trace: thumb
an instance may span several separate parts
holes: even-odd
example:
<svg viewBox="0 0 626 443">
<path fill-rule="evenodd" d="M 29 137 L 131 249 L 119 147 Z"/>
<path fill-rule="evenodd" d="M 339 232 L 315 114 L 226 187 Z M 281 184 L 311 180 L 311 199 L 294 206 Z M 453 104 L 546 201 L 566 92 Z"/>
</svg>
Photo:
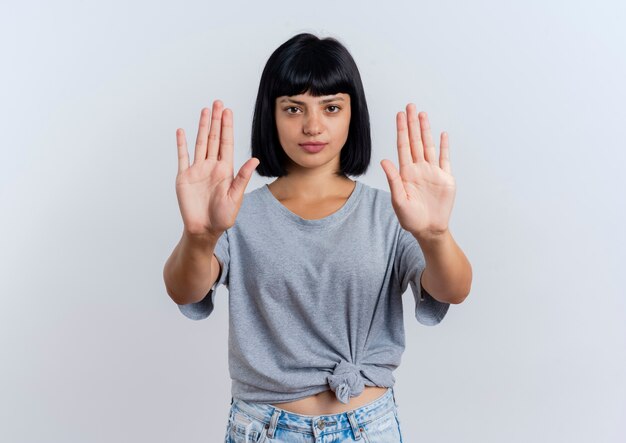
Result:
<svg viewBox="0 0 626 443">
<path fill-rule="evenodd" d="M 381 165 L 386 175 L 389 185 L 392 196 L 393 199 L 406 198 L 405 193 L 404 186 L 402 182 L 401 177 L 398 171 L 395 166 L 391 161 L 385 159 L 381 161 Z"/>
<path fill-rule="evenodd" d="M 243 164 L 237 175 L 234 179 L 231 185 L 231 189 L 235 192 L 236 200 L 240 200 L 245 192 L 245 190 L 254 171 L 260 162 L 257 158 L 253 157 Z"/>
</svg>

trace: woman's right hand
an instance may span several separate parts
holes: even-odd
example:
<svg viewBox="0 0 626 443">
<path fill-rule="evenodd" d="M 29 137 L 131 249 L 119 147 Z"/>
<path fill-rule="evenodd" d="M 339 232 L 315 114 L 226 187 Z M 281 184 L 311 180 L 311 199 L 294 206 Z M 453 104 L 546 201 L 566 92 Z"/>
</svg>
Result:
<svg viewBox="0 0 626 443">
<path fill-rule="evenodd" d="M 216 239 L 227 229 L 233 226 L 242 202 L 245 189 L 255 169 L 261 161 L 254 157 L 247 160 L 241 167 L 236 177 L 233 178 L 233 115 L 230 109 L 224 109 L 221 101 L 217 100 L 213 102 L 211 116 L 207 107 L 202 109 L 196 142 L 193 166 L 189 164 L 189 158 L 184 130 L 179 128 L 176 133 L 178 152 L 178 171 L 176 179 L 176 193 L 186 233 L 199 236 L 210 236 Z M 209 118 L 211 123 L 209 132 Z"/>
</svg>

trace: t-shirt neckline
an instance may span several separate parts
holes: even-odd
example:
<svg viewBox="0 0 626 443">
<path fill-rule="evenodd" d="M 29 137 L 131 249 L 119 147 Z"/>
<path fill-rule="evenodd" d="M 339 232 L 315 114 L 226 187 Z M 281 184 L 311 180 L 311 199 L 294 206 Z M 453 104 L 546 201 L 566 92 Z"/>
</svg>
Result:
<svg viewBox="0 0 626 443">
<path fill-rule="evenodd" d="M 288 219 L 297 224 L 304 227 L 326 227 L 344 218 L 350 212 L 357 202 L 362 193 L 363 185 L 360 181 L 355 180 L 355 187 L 346 201 L 338 210 L 327 216 L 320 219 L 311 220 L 305 219 L 294 213 L 281 203 L 272 193 L 266 183 L 261 189 L 261 193 L 269 204 L 282 214 Z"/>
</svg>

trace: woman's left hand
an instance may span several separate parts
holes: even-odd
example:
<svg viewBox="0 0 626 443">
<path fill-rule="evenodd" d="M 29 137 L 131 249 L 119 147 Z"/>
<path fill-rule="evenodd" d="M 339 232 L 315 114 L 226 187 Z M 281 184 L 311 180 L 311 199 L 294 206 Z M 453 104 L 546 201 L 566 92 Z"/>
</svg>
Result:
<svg viewBox="0 0 626 443">
<path fill-rule="evenodd" d="M 392 204 L 401 226 L 416 237 L 431 238 L 446 233 L 456 192 L 456 185 L 450 169 L 448 136 L 446 132 L 441 132 L 440 153 L 438 161 L 428 118 L 425 112 L 417 113 L 415 105 L 410 102 L 406 108 L 408 113 L 400 112 L 396 115 L 397 131 L 397 145 L 400 168 L 399 172 L 390 160 L 385 159 L 380 161 L 388 180 L 391 192 Z"/>
</svg>

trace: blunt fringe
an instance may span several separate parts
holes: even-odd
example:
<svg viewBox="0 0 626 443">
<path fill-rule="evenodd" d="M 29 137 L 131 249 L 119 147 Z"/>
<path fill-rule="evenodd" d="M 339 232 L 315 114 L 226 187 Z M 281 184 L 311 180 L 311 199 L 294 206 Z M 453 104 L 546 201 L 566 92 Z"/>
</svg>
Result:
<svg viewBox="0 0 626 443">
<path fill-rule="evenodd" d="M 369 166 L 371 155 L 371 140 L 369 115 L 361 79 L 357 66 L 349 52 L 339 41 L 331 37 L 321 39 L 311 33 L 301 33 L 291 38 L 276 49 L 269 58 L 262 73 L 253 116 L 251 139 L 251 155 L 261 161 L 255 170 L 260 176 L 277 177 L 287 175 L 286 165 L 288 158 L 279 142 L 275 118 L 275 99 L 282 95 L 292 96 L 308 92 L 313 96 L 333 95 L 339 93 L 349 93 L 351 105 L 351 118 L 347 140 L 341 151 L 339 176 L 358 176 L 364 174 Z"/>
</svg>

